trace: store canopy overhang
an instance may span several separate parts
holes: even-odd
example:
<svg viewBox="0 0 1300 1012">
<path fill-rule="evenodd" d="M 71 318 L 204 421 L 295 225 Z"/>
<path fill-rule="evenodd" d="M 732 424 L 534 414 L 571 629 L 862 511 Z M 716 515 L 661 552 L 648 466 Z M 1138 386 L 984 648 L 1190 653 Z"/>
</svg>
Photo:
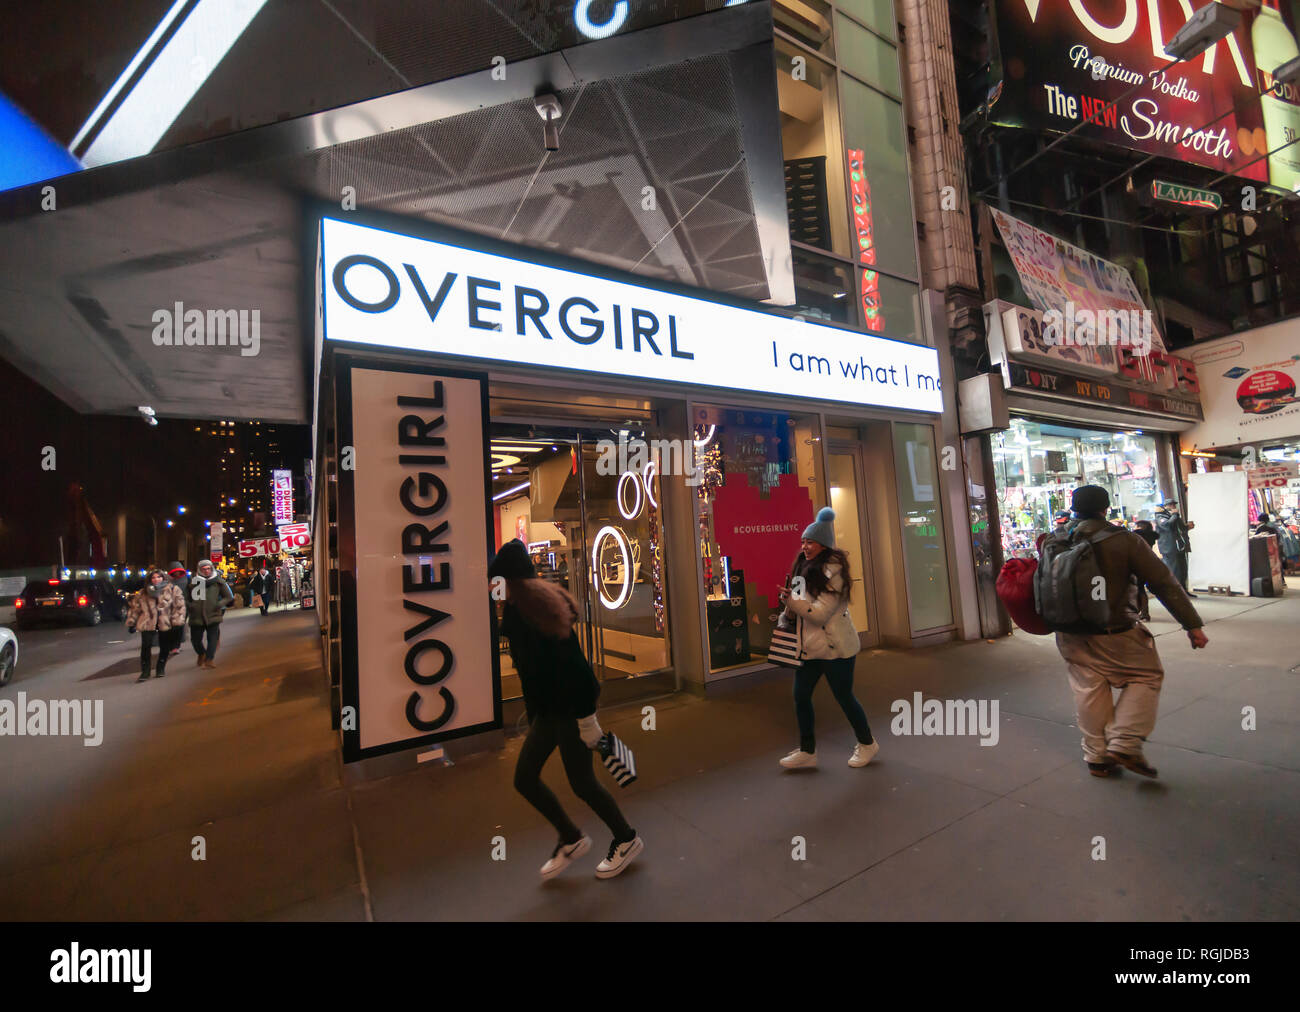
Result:
<svg viewBox="0 0 1300 1012">
<path fill-rule="evenodd" d="M 518 244 L 559 251 L 634 273 L 782 306 L 794 300 L 769 6 L 757 4 L 734 7 L 513 63 L 502 78 L 491 69 L 347 106 L 93 169 L 0 194 L 0 354 L 82 413 L 130 414 L 147 404 L 160 416 L 307 423 L 310 415 L 314 313 L 308 289 L 316 253 L 304 215 L 308 198 L 430 220 Z M 195 338 L 211 341 L 213 317 L 244 325 L 243 343 L 190 345 L 162 342 L 196 319 Z M 552 91 L 563 105 L 559 151 L 546 153 L 534 97 Z"/>
</svg>

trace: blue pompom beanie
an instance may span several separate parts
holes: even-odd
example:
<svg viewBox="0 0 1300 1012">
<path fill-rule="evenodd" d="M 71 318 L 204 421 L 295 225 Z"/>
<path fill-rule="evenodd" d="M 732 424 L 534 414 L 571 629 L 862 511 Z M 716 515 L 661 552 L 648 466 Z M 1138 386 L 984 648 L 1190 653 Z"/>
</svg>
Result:
<svg viewBox="0 0 1300 1012">
<path fill-rule="evenodd" d="M 807 527 L 803 534 L 803 539 L 814 541 L 832 549 L 836 547 L 836 543 L 833 525 L 835 514 L 831 508 L 825 507 L 819 511 L 815 522 Z"/>
</svg>

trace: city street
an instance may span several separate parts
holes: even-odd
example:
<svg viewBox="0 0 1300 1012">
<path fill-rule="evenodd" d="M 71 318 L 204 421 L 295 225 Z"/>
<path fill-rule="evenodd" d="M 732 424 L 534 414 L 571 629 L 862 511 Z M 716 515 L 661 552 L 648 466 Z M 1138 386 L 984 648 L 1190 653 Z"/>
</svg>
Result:
<svg viewBox="0 0 1300 1012">
<path fill-rule="evenodd" d="M 857 659 L 857 686 L 882 751 L 869 768 L 847 767 L 853 737 L 824 684 L 817 689 L 820 769 L 784 774 L 775 761 L 795 744 L 788 675 L 767 676 L 702 700 L 685 694 L 653 700 L 657 730 L 643 731 L 642 704 L 600 711 L 601 721 L 635 748 L 641 780 L 618 795 L 647 848 L 626 874 L 604 883 L 591 874 L 609 840 L 605 829 L 571 796 L 554 756 L 544 776 L 596 846 L 563 876 L 543 885 L 536 872 L 554 844 L 550 828 L 511 788 L 517 736 L 505 748 L 345 787 L 312 613 L 233 612 L 225 623 L 218 669 L 199 671 L 188 644 L 163 681 L 136 685 L 138 641 L 118 625 L 25 633 L 19 671 L 0 698 L 92 698 L 104 701 L 104 744 L 91 748 L 72 738 L 0 738 L 0 905 L 9 919 L 546 920 L 1294 920 L 1300 913 L 1300 716 L 1294 684 L 1300 664 L 1300 599 L 1199 598 L 1210 648 L 1196 652 L 1158 604 L 1153 624 L 1167 672 L 1158 726 L 1146 749 L 1161 778 L 1094 779 L 1082 765 L 1064 669 L 1050 638 L 1014 637 L 910 651 L 868 651 Z M 983 747 L 977 737 L 916 737 L 891 734 L 891 704 L 918 692 L 942 699 L 998 701 L 997 744 Z M 1243 707 L 1254 707 L 1256 730 L 1243 730 Z M 802 837 L 806 860 L 793 858 Z"/>
</svg>

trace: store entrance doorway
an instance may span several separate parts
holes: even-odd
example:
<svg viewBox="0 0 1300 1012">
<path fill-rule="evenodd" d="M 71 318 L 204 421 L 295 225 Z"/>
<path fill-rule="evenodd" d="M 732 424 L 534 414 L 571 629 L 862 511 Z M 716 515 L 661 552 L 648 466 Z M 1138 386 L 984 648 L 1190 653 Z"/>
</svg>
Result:
<svg viewBox="0 0 1300 1012">
<path fill-rule="evenodd" d="M 493 422 L 490 429 L 494 524 L 497 547 L 515 537 L 527 544 L 539 577 L 556 582 L 574 595 L 579 611 L 578 635 L 584 651 L 602 683 L 671 671 L 663 577 L 662 522 L 658 480 L 652 469 L 628 467 L 641 459 L 635 452 L 635 441 L 649 439 L 641 428 Z M 503 700 L 520 696 L 518 678 L 503 640 L 501 648 Z"/>
<path fill-rule="evenodd" d="M 834 527 L 837 545 L 847 555 L 852 576 L 852 590 L 849 609 L 863 649 L 880 645 L 880 635 L 876 612 L 871 575 L 870 541 L 863 487 L 864 464 L 860 443 L 832 443 L 827 446 L 827 469 L 830 504 L 836 515 Z"/>
</svg>

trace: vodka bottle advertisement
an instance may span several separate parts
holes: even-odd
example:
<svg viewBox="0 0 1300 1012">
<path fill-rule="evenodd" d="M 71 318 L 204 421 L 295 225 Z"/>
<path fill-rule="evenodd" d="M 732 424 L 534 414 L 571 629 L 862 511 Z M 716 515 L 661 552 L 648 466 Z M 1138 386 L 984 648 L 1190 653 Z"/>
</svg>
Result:
<svg viewBox="0 0 1300 1012">
<path fill-rule="evenodd" d="M 1252 46 L 1261 84 L 1261 104 L 1267 141 L 1269 178 L 1273 186 L 1300 193 L 1300 89 L 1295 83 L 1275 86 L 1272 71 L 1300 55 L 1295 37 L 1283 19 L 1277 0 L 1265 0 L 1252 26 Z"/>
</svg>

